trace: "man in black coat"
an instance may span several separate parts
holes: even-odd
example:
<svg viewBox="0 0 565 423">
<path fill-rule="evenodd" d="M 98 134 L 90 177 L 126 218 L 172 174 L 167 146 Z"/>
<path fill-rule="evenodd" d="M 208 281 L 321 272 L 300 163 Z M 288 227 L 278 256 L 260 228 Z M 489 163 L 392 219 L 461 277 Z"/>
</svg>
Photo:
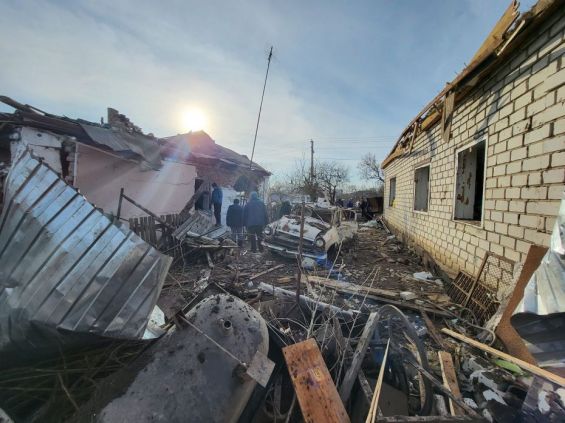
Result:
<svg viewBox="0 0 565 423">
<path fill-rule="evenodd" d="M 237 198 L 233 200 L 233 204 L 228 207 L 226 218 L 226 223 L 230 228 L 232 232 L 232 238 L 241 248 L 243 245 L 243 209 L 239 203 L 241 202 Z"/>
<path fill-rule="evenodd" d="M 264 227 L 268 224 L 268 218 L 265 204 L 259 198 L 257 192 L 251 192 L 249 201 L 247 203 L 244 208 L 243 216 L 243 220 L 251 241 L 251 252 L 257 252 L 257 246 L 259 251 L 263 251 L 262 240 Z"/>
</svg>

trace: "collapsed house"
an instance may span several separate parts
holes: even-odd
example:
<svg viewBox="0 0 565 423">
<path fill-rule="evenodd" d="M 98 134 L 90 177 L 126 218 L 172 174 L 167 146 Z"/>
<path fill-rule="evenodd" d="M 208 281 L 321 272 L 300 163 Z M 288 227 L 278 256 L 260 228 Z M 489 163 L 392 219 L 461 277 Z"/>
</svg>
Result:
<svg viewBox="0 0 565 423">
<path fill-rule="evenodd" d="M 0 97 L 1 101 L 15 109 L 14 113 L 0 113 L 0 154 L 0 183 L 20 147 L 27 147 L 43 160 L 71 185 L 81 191 L 91 202 L 106 212 L 126 219 L 147 216 L 146 212 L 131 202 L 121 200 L 121 192 L 145 208 L 158 215 L 174 215 L 180 213 L 198 190 L 209 189 L 210 184 L 215 181 L 224 189 L 226 198 L 222 212 L 224 217 L 231 199 L 241 192 L 257 190 L 271 174 L 257 164 L 252 164 L 248 158 L 218 144 L 207 134 L 202 131 L 161 139 L 145 134 L 124 115 L 112 108 L 108 109 L 107 123 L 97 123 L 53 115 L 5 97 Z"/>
</svg>

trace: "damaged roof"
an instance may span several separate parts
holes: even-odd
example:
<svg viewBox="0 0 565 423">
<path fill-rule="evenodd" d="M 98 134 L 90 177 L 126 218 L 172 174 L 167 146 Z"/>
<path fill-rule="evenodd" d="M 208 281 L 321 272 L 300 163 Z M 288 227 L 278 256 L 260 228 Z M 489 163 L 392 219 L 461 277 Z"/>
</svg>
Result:
<svg viewBox="0 0 565 423">
<path fill-rule="evenodd" d="M 162 151 L 165 157 L 172 158 L 189 162 L 197 161 L 204 162 L 208 161 L 213 162 L 219 161 L 229 166 L 234 166 L 251 169 L 252 171 L 267 176 L 271 174 L 255 162 L 251 163 L 248 157 L 218 144 L 204 131 L 195 131 L 184 134 L 180 134 L 162 139 L 163 148 Z"/>
<path fill-rule="evenodd" d="M 520 15 L 518 11 L 519 3 L 513 0 L 503 15 L 496 24 L 469 63 L 451 82 L 447 83 L 443 90 L 421 110 L 402 132 L 391 151 L 382 162 L 382 167 L 385 168 L 397 158 L 411 151 L 411 145 L 418 134 L 429 129 L 439 122 L 445 109 L 452 111 L 455 104 L 465 98 L 481 80 L 499 68 L 513 51 L 520 48 L 525 38 L 530 35 L 532 31 L 553 15 L 554 11 L 565 5 L 565 0 L 540 0 L 527 12 Z"/>
<path fill-rule="evenodd" d="M 161 159 L 159 141 L 154 137 L 133 131 L 129 132 L 112 127 L 107 124 L 103 125 L 81 119 L 73 119 L 63 116 L 59 116 L 47 113 L 30 105 L 20 103 L 6 96 L 0 96 L 0 102 L 15 108 L 15 113 L 0 113 L 0 123 L 5 123 L 17 126 L 26 126 L 49 131 L 60 135 L 72 137 L 78 142 L 99 149 L 112 152 L 125 159 L 143 161 L 153 168 L 157 169 L 161 167 Z"/>
</svg>

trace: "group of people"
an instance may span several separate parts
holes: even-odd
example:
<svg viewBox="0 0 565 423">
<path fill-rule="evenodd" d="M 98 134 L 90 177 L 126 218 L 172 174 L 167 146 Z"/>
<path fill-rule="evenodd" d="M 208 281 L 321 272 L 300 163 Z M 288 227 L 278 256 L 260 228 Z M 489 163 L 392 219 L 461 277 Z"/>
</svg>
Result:
<svg viewBox="0 0 565 423">
<path fill-rule="evenodd" d="M 361 209 L 362 215 L 368 220 L 372 219 L 370 212 L 370 205 L 368 199 L 362 197 L 360 201 L 358 200 L 354 204 L 353 199 L 349 199 L 346 204 L 343 199 L 339 199 L 336 201 L 336 205 L 342 207 L 352 208 L 356 207 Z"/>
<path fill-rule="evenodd" d="M 242 207 L 238 198 L 234 199 L 233 204 L 228 207 L 226 218 L 226 223 L 230 228 L 232 232 L 232 239 L 242 248 L 245 239 L 244 232 L 244 228 L 250 239 L 252 252 L 263 251 L 262 240 L 263 231 L 268 222 L 268 218 L 266 206 L 259 198 L 257 192 L 251 192 L 247 203 Z M 213 210 L 214 215 L 217 226 L 221 226 L 221 214 L 223 199 L 223 193 L 220 187 L 214 182 L 212 185 L 212 191 L 210 199 L 210 205 Z M 195 209 L 208 209 L 205 205 L 207 201 L 206 196 L 209 196 L 209 191 L 204 191 L 195 203 Z"/>
</svg>

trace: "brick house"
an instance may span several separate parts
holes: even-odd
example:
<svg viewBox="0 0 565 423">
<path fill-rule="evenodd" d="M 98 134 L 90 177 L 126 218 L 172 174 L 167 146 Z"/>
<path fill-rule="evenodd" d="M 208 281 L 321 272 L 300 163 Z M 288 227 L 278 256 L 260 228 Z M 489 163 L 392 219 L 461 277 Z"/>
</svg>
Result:
<svg viewBox="0 0 565 423">
<path fill-rule="evenodd" d="M 473 275 L 479 271 L 485 252 L 494 253 L 516 263 L 524 260 L 531 244 L 547 246 L 564 189 L 565 167 L 565 2 L 540 0 L 528 13 L 519 16 L 515 2 L 510 6 L 467 67 L 426 106 L 407 127 L 382 165 L 386 175 L 384 215 L 387 223 L 396 234 L 419 249 L 424 249 L 451 277 L 461 270 Z"/>
</svg>

